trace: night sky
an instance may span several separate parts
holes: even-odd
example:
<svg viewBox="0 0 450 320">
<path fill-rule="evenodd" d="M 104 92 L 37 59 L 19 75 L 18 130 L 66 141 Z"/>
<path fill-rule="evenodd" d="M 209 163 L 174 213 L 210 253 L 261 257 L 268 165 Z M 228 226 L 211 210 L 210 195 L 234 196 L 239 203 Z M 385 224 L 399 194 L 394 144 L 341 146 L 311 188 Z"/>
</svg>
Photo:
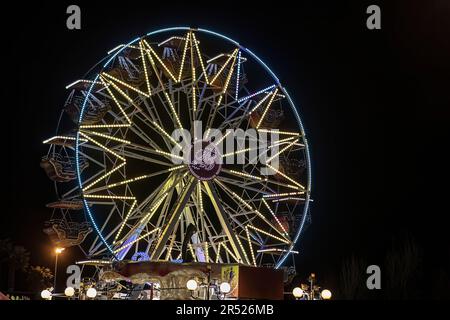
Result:
<svg viewBox="0 0 450 320">
<path fill-rule="evenodd" d="M 180 25 L 201 27 L 224 33 L 252 50 L 272 68 L 297 104 L 310 144 L 313 174 L 312 191 L 312 225 L 306 230 L 298 246 L 297 270 L 303 276 L 313 271 L 331 286 L 335 285 L 333 280 L 339 272 L 342 259 L 354 254 L 365 258 L 368 264 L 381 264 L 393 238 L 409 233 L 424 250 L 427 267 L 448 266 L 449 253 L 448 228 L 444 218 L 450 210 L 438 200 L 449 190 L 439 188 L 445 173 L 440 168 L 449 166 L 446 159 L 449 107 L 450 5 L 448 1 L 372 1 L 302 1 L 294 8 L 278 1 L 265 4 L 234 4 L 230 2 L 202 3 L 195 0 L 195 5 L 148 1 L 122 2 L 120 6 L 107 2 L 95 4 L 78 1 L 67 3 L 51 2 L 12 8 L 2 13 L 13 19 L 2 21 L 2 65 L 3 77 L 1 110 L 2 114 L 3 202 L 0 218 L 0 238 L 10 237 L 15 243 L 25 245 L 32 253 L 32 264 L 53 266 L 52 245 L 42 230 L 44 221 L 50 217 L 51 212 L 44 204 L 55 200 L 52 183 L 39 166 L 40 159 L 48 150 L 41 142 L 54 134 L 58 117 L 67 93 L 64 87 L 84 74 L 112 48 L 155 29 Z M 82 30 L 70 31 L 65 28 L 66 7 L 73 2 L 80 5 L 82 12 Z M 371 4 L 379 4 L 382 11 L 382 30 L 371 31 L 366 28 L 366 7 Z M 69 249 L 63 254 L 62 263 L 70 263 L 76 249 Z"/>
</svg>

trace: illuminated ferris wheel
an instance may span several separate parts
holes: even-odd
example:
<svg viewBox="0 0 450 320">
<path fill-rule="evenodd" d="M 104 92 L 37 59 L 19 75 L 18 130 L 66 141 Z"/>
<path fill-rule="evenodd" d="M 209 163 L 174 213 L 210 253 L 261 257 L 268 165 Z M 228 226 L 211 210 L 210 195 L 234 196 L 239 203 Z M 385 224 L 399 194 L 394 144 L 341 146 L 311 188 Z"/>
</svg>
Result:
<svg viewBox="0 0 450 320">
<path fill-rule="evenodd" d="M 280 267 L 289 256 L 297 253 L 296 243 L 309 220 L 311 180 L 308 146 L 297 108 L 276 76 L 255 54 L 229 38 L 208 30 L 185 28 L 170 28 L 153 32 L 111 50 L 106 58 L 81 79 L 67 86 L 70 93 L 59 122 L 57 135 L 43 142 L 50 145 L 49 152 L 40 163 L 55 184 L 59 200 L 48 205 L 55 211 L 45 231 L 63 246 L 79 245 L 88 258 L 107 257 L 114 260 L 140 259 L 157 261 L 223 263 L 238 263 L 247 265 Z M 201 123 L 203 130 L 199 139 L 195 134 L 195 123 Z M 187 145 L 188 156 L 173 153 Z M 243 140 L 236 136 L 236 132 L 245 132 Z M 178 138 L 173 132 L 182 132 Z"/>
</svg>

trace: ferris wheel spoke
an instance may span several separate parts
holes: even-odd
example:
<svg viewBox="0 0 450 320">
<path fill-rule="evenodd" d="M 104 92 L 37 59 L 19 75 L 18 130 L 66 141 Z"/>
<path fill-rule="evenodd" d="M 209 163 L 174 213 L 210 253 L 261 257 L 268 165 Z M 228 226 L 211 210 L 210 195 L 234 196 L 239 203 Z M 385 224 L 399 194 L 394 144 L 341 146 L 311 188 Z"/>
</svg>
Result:
<svg viewBox="0 0 450 320">
<path fill-rule="evenodd" d="M 104 164 L 97 160 L 85 153 L 81 150 L 79 150 L 79 154 L 83 157 L 84 157 L 89 160 L 91 161 L 100 167 L 104 167 Z M 85 146 L 85 144 L 82 145 Z"/>
<path fill-rule="evenodd" d="M 149 157 L 136 152 L 139 151 L 149 153 L 153 155 L 157 155 L 162 156 L 170 160 L 171 154 L 167 152 L 159 151 L 151 149 L 145 147 L 141 147 L 134 145 L 122 150 L 121 153 L 122 155 L 128 158 L 132 158 L 134 159 L 152 163 L 161 165 L 169 167 L 173 167 L 175 165 L 172 163 L 166 162 Z"/>
<path fill-rule="evenodd" d="M 94 193 L 105 190 L 109 190 L 115 187 L 118 187 L 127 184 L 127 185 L 131 183 L 154 177 L 160 175 L 169 173 L 182 168 L 183 164 L 182 166 L 170 168 L 149 174 L 143 175 L 113 183 L 94 189 L 89 190 L 89 191 L 90 192 L 86 194 Z M 86 192 L 86 189 L 83 190 Z"/>
<path fill-rule="evenodd" d="M 146 60 L 145 57 L 144 51 L 145 49 L 142 40 L 140 41 L 139 42 L 139 48 L 141 56 L 142 63 L 142 67 L 144 71 L 145 81 L 146 81 L 146 85 L 148 92 L 148 97 L 150 97 L 152 93 L 151 87 L 149 79 L 147 66 L 145 60 Z"/>
<path fill-rule="evenodd" d="M 181 147 L 177 141 L 170 135 L 168 134 L 166 130 L 157 123 L 157 121 L 140 119 L 145 125 L 153 131 L 157 133 L 161 134 L 161 138 L 162 138 L 167 149 L 170 150 L 172 146 L 173 145 L 178 146 L 181 150 Z M 154 144 L 151 144 L 153 148 L 162 149 L 156 143 L 152 143 Z"/>
<path fill-rule="evenodd" d="M 160 230 L 163 230 L 164 228 L 165 223 L 166 219 L 169 215 L 171 208 L 172 208 L 171 203 L 175 193 L 175 188 L 172 188 L 169 192 L 168 191 L 161 209 L 158 215 L 158 219 L 157 220 L 153 225 L 160 228 Z M 160 235 L 160 233 L 152 235 L 152 243 L 156 243 Z"/>
<path fill-rule="evenodd" d="M 172 260 L 172 256 L 171 254 L 175 243 L 176 235 L 178 228 L 180 224 L 180 220 L 178 220 L 175 226 L 173 233 L 169 238 L 169 246 L 166 251 L 165 261 L 170 261 Z"/>
<path fill-rule="evenodd" d="M 167 113 L 170 117 L 172 120 L 174 127 L 174 128 L 183 129 L 183 126 L 179 117 L 177 110 L 176 110 L 174 105 L 172 99 L 165 88 L 164 84 L 162 82 L 161 77 L 157 74 L 160 84 L 161 88 L 162 96 L 159 94 L 157 95 L 160 101 Z M 156 74 L 156 68 L 153 61 L 152 65 Z M 168 105 L 169 107 L 166 106 Z"/>
<path fill-rule="evenodd" d="M 246 226 L 252 229 L 259 233 L 261 233 L 265 235 L 281 242 L 285 244 L 289 245 L 291 244 L 290 240 L 283 238 L 268 232 L 260 228 L 258 228 L 252 225 L 252 224 L 250 224 Z"/>
<path fill-rule="evenodd" d="M 234 176 L 244 180 L 249 180 L 253 182 L 262 183 L 267 183 L 268 179 L 267 177 L 262 177 L 250 174 L 246 172 L 237 171 L 237 170 L 222 169 L 223 172 Z"/>
<path fill-rule="evenodd" d="M 299 186 L 297 185 L 286 183 L 271 179 L 267 178 L 268 177 L 264 178 L 261 177 L 261 184 L 265 184 L 268 189 L 273 190 L 272 188 L 268 186 L 270 184 L 276 186 L 284 187 L 289 189 L 298 190 L 299 188 Z M 224 169 L 223 171 L 227 173 L 231 173 L 231 171 Z M 256 171 L 260 172 L 260 169 L 257 168 L 253 166 L 253 167 Z M 254 179 L 254 182 L 257 183 L 258 181 L 258 179 Z M 246 173 L 242 173 L 245 175 L 246 175 Z M 236 174 L 239 176 L 239 173 Z M 254 176 L 257 177 L 259 176 Z"/>
<path fill-rule="evenodd" d="M 146 205 L 142 204 L 139 209 L 143 212 L 145 211 L 152 212 L 151 208 L 153 208 L 157 201 L 161 200 L 161 198 L 165 198 L 165 201 L 170 200 L 170 194 L 178 184 L 182 181 L 182 177 L 186 175 L 186 173 L 181 174 L 182 170 L 181 172 L 177 171 L 173 171 L 170 176 L 159 185 L 151 194 L 145 201 L 149 203 L 150 199 L 152 201 L 152 205 Z M 139 223 L 148 223 L 152 216 L 154 212 L 150 213 L 144 213 L 140 216 L 136 216 L 136 219 L 141 219 Z M 145 206 L 148 209 L 144 209 Z"/>
<path fill-rule="evenodd" d="M 221 203 L 216 191 L 213 185 L 208 181 L 203 182 L 203 183 L 211 201 L 215 210 L 216 214 L 225 233 L 232 247 L 234 253 L 239 260 L 244 262 L 246 264 L 250 264 L 247 258 L 243 248 L 238 239 L 228 220 L 228 216 Z"/>
<path fill-rule="evenodd" d="M 142 202 L 142 204 L 134 211 L 140 213 L 140 214 L 133 217 L 129 217 L 130 221 L 132 218 L 137 221 L 134 226 L 130 227 L 129 232 L 121 240 L 117 240 L 116 243 L 123 243 L 127 241 L 127 239 L 134 238 L 138 237 L 148 224 L 153 215 L 154 215 L 163 202 L 168 203 L 167 199 L 170 192 L 170 190 L 173 186 L 174 176 L 172 175 L 161 184 L 159 188 L 155 189 L 150 196 Z M 155 225 L 153 229 L 160 227 L 156 226 Z M 169 200 L 170 203 L 170 197 Z"/>
<path fill-rule="evenodd" d="M 88 251 L 90 254 L 91 255 L 95 255 L 95 253 L 98 249 L 98 248 L 104 244 L 102 243 L 104 242 L 100 241 L 100 237 L 97 235 L 94 241 L 90 247 Z M 100 228 L 100 232 L 103 232 L 107 225 L 109 221 L 115 210 L 117 210 L 117 206 L 115 205 L 113 205 L 107 216 L 105 220 Z"/>
<path fill-rule="evenodd" d="M 114 235 L 121 226 L 122 225 L 118 224 L 107 234 L 104 237 L 104 241 L 109 244 L 109 243 L 113 242 L 112 243 L 115 241 L 108 241 L 113 238 Z M 97 245 L 92 251 L 95 252 L 96 255 L 100 254 L 105 248 L 103 248 L 99 251 L 97 251 L 99 248 L 103 246 L 103 244 L 101 240 Z M 108 216 L 108 217 L 104 225 L 109 225 L 108 222 L 110 220 L 111 216 Z M 102 231 L 103 233 L 103 230 Z"/>
<path fill-rule="evenodd" d="M 83 188 L 82 186 L 82 191 L 86 191 L 96 184 L 98 183 L 112 174 L 124 166 L 125 166 L 126 162 L 122 162 L 118 165 L 114 165 L 114 167 L 110 170 L 103 174 L 101 177 L 97 178 L 98 176 L 106 170 L 103 169 L 98 172 L 85 181 Z"/>
<path fill-rule="evenodd" d="M 207 238 L 206 233 L 206 227 L 204 207 L 203 196 L 202 185 L 201 181 L 197 181 L 197 191 L 192 197 L 197 210 L 197 214 L 200 219 L 202 238 L 204 240 Z"/>
<path fill-rule="evenodd" d="M 131 131 L 135 134 L 143 141 L 154 148 L 155 149 L 159 149 L 161 148 L 159 144 L 157 143 L 146 134 L 145 131 L 138 126 L 136 125 L 133 126 L 128 129 Z M 150 127 L 146 122 L 141 120 L 143 123 Z M 155 130 L 155 126 L 151 129 Z"/>
<path fill-rule="evenodd" d="M 133 125 L 128 129 L 130 130 L 145 142 L 154 148 L 157 149 L 161 148 L 158 143 L 157 143 L 151 138 L 149 136 L 144 129 L 143 129 L 134 121 Z M 143 112 L 138 111 L 140 112 L 137 112 L 134 120 L 137 119 L 148 128 L 152 129 L 154 131 L 162 130 L 162 128 L 153 120 L 146 114 Z M 167 146 L 169 145 L 167 141 L 165 140 Z M 166 136 L 164 136 L 163 139 L 166 139 Z M 141 116 L 145 117 L 144 118 L 144 119 L 140 117 Z M 167 135 L 165 132 L 164 133 Z"/>
<path fill-rule="evenodd" d="M 190 115 L 192 114 L 191 118 L 191 127 L 193 127 L 195 119 L 196 119 L 197 103 L 197 93 L 198 89 L 197 86 L 197 82 L 195 64 L 195 56 L 194 49 L 195 45 L 192 43 L 195 41 L 193 32 L 190 32 L 190 50 L 191 64 L 192 86 L 191 96 L 192 98 L 192 106 L 191 104 L 192 113 L 191 112 Z"/>
<path fill-rule="evenodd" d="M 265 108 L 262 116 L 256 127 L 257 129 L 262 122 L 274 99 L 277 95 L 278 88 L 275 88 L 275 85 L 266 88 L 258 91 L 257 92 L 246 97 L 238 100 L 239 106 L 229 117 L 227 117 L 223 124 L 225 128 L 225 126 L 237 127 L 241 126 L 242 122 L 249 119 L 248 118 L 252 113 L 261 108 L 268 99 L 269 101 Z M 253 100 L 249 99 L 263 93 L 266 95 L 256 103 L 255 106 L 251 107 Z M 244 112 L 240 115 L 236 116 L 234 115 L 246 105 Z"/>
<path fill-rule="evenodd" d="M 294 146 L 298 143 L 298 139 L 295 140 L 284 147 L 273 155 L 271 155 L 267 160 L 266 158 L 266 163 L 270 163 L 270 162 L 281 154 L 288 150 L 290 148 Z"/>
<path fill-rule="evenodd" d="M 198 191 L 196 195 L 193 195 L 194 202 L 197 208 L 198 213 L 199 214 L 202 221 L 202 225 L 204 230 L 207 234 L 207 238 L 205 235 L 204 239 L 208 238 L 212 241 L 216 236 L 217 238 L 218 233 L 214 225 L 211 221 L 209 215 L 204 211 L 203 202 L 204 202 L 202 193 L 203 193 L 202 183 L 199 180 L 198 185 Z M 217 251 L 217 246 L 216 248 L 215 244 L 212 246 L 214 251 Z"/>
<path fill-rule="evenodd" d="M 286 236 L 274 225 L 258 210 L 250 205 L 250 204 L 237 194 L 222 183 L 220 181 L 216 180 L 216 182 L 223 190 L 227 192 L 230 197 L 234 200 L 235 198 L 239 202 L 245 207 L 256 215 L 263 221 L 272 229 L 282 236 L 282 238 Z M 291 241 L 289 240 L 285 239 L 287 240 L 285 241 Z"/>
<path fill-rule="evenodd" d="M 288 239 L 289 239 L 289 235 L 284 226 L 283 226 L 278 218 L 274 212 L 264 198 L 262 198 L 262 202 L 266 207 L 268 209 L 272 216 L 275 220 L 282 231 L 283 229 L 284 237 Z"/>
<path fill-rule="evenodd" d="M 237 55 L 238 49 L 235 49 L 226 62 L 211 81 L 212 86 L 218 77 L 223 71 L 230 61 L 232 60 L 231 66 L 228 73 L 225 83 L 218 100 L 214 108 L 212 108 L 208 117 L 207 123 L 206 125 L 208 129 L 209 130 L 212 126 L 214 122 L 215 117 L 219 107 L 221 104 L 223 99 L 227 92 L 228 86 L 230 82 L 231 76 L 233 73 Z M 208 138 L 208 132 L 210 131 L 207 131 L 206 135 Z"/>
<path fill-rule="evenodd" d="M 156 123 L 160 125 L 163 125 L 163 123 L 157 107 L 155 104 L 154 99 L 153 101 L 154 96 L 150 96 L 149 99 L 145 99 L 142 101 L 147 111 L 150 116 L 150 118 L 146 117 L 145 113 L 145 118 L 151 123 L 155 122 Z M 158 94 L 156 92 L 155 96 Z"/>
<path fill-rule="evenodd" d="M 126 144 L 130 144 L 131 142 L 127 140 L 119 138 L 113 136 L 98 132 L 94 131 L 83 130 L 79 132 L 83 132 L 85 134 L 91 135 L 99 137 L 106 139 L 106 141 L 105 145 L 108 145 L 110 141 L 119 142 L 117 143 Z"/>
<path fill-rule="evenodd" d="M 159 231 L 159 228 L 157 228 L 145 233 L 145 234 L 135 238 L 124 244 L 118 248 L 113 251 L 114 254 L 118 254 L 120 260 L 124 257 L 133 244 L 134 244 L 145 238 L 154 233 Z"/>
<path fill-rule="evenodd" d="M 221 122 L 218 126 L 219 130 L 223 125 L 227 118 L 229 113 L 235 110 L 239 109 L 239 106 L 236 107 L 236 102 L 234 99 L 233 95 L 227 91 L 223 96 L 228 98 L 225 102 L 223 98 L 220 104 L 221 105 L 218 105 L 216 114 L 220 115 L 222 117 Z M 232 126 L 234 127 L 231 128 L 235 128 L 240 127 L 240 123 Z"/>
<path fill-rule="evenodd" d="M 267 168 L 268 167 L 275 172 L 287 180 L 294 184 L 301 190 L 305 190 L 305 187 L 286 174 L 285 174 L 271 165 L 270 164 L 266 164 Z"/>
<path fill-rule="evenodd" d="M 265 93 L 277 87 L 276 83 L 265 88 L 261 89 L 246 96 L 239 99 L 238 100 L 239 103 L 243 102 L 254 97 L 259 95 L 263 93 Z"/>
<path fill-rule="evenodd" d="M 160 256 L 167 242 L 168 238 L 171 234 L 175 226 L 175 225 L 183 211 L 196 185 L 195 180 L 192 176 L 188 181 L 176 203 L 175 202 L 175 206 L 170 214 L 170 217 L 167 223 L 165 228 L 162 232 L 161 236 L 160 236 L 153 252 L 151 258 L 155 260 L 159 259 Z"/>
<path fill-rule="evenodd" d="M 235 49 L 231 55 L 230 54 L 228 58 L 226 61 L 219 70 L 216 74 L 212 79 L 210 83 L 212 85 L 214 85 L 214 83 L 221 74 L 223 72 L 230 62 L 230 61 L 235 59 L 238 51 L 238 49 Z M 230 68 L 230 72 L 233 72 L 231 71 L 233 68 L 233 64 Z"/>
<path fill-rule="evenodd" d="M 128 89 L 133 91 L 148 98 L 149 96 L 150 95 L 140 90 L 121 80 L 107 73 L 103 72 L 102 72 L 100 76 L 102 79 L 108 78 L 108 83 L 109 83 L 117 89 L 117 84 L 119 84 L 127 88 Z"/>
<path fill-rule="evenodd" d="M 181 63 L 180 68 L 178 75 L 178 79 L 177 82 L 180 82 L 182 77 L 182 74 L 184 66 L 188 45 L 190 42 L 190 32 L 187 32 L 187 33 L 184 39 L 183 38 L 184 44 L 184 48 L 183 50 Z"/>
<path fill-rule="evenodd" d="M 114 241 L 115 248 L 114 253 L 120 252 L 120 257 L 123 258 L 131 248 L 131 245 L 138 242 L 143 239 L 148 237 L 154 234 L 160 230 L 160 228 L 156 227 L 149 231 L 147 222 L 143 223 L 142 220 L 136 226 L 132 227 L 125 237 L 118 241 Z M 148 215 L 154 214 L 164 200 L 164 198 L 160 198 L 150 209 Z M 148 239 L 149 244 L 152 240 Z M 144 235 L 140 235 L 144 232 Z"/>
<path fill-rule="evenodd" d="M 112 150 L 96 140 L 80 131 L 79 130 L 79 134 L 97 146 L 104 151 L 109 153 L 111 154 L 117 158 L 123 161 L 126 161 L 125 158 L 124 158 Z M 87 145 L 86 146 L 87 148 Z"/>
<path fill-rule="evenodd" d="M 279 89 L 275 87 L 275 90 L 274 90 L 268 94 L 255 105 L 256 106 L 249 110 L 251 111 L 246 111 L 244 114 L 233 119 L 229 119 L 229 122 L 225 122 L 232 124 L 239 127 L 244 120 L 248 120 L 248 116 L 249 116 L 255 111 L 262 106 L 264 102 L 268 99 L 269 100 L 266 106 L 265 107 L 263 112 L 256 126 L 256 129 L 260 129 L 259 128 L 263 122 L 265 117 L 271 106 L 276 96 Z"/>
<path fill-rule="evenodd" d="M 157 59 L 162 65 L 164 68 L 170 75 L 175 82 L 177 82 L 177 80 L 161 60 L 146 41 L 143 40 L 150 50 L 147 54 L 152 66 L 161 88 L 161 92 L 164 94 L 164 99 L 161 98 L 159 94 L 158 95 L 162 103 L 170 116 L 174 122 L 175 127 L 180 128 L 178 129 L 183 129 L 181 122 L 170 97 L 167 93 L 163 82 L 161 77 L 158 72 L 156 65 L 151 55 L 152 52 Z M 166 108 L 166 103 L 169 104 L 170 109 Z"/>
<path fill-rule="evenodd" d="M 150 60 L 152 65 L 155 65 L 154 61 L 151 55 L 152 55 L 152 53 L 159 63 L 170 76 L 171 77 L 173 81 L 177 82 L 177 79 L 164 63 L 158 55 L 148 43 L 144 38 L 143 40 L 144 44 L 146 45 L 148 49 L 147 52 L 148 57 Z"/>
<path fill-rule="evenodd" d="M 70 198 L 73 193 L 73 197 L 79 197 L 79 188 L 78 184 L 63 194 L 61 198 L 64 199 Z M 86 179 L 85 183 L 88 183 L 96 178 L 101 172 L 101 171 Z M 90 160 L 96 163 L 102 168 L 104 168 L 104 164 L 96 161 L 93 159 Z M 80 154 L 84 156 L 84 155 L 81 151 Z M 89 157 L 85 157 L 89 159 L 91 158 Z"/>
<path fill-rule="evenodd" d="M 133 98 L 132 98 L 118 86 L 115 83 L 103 78 L 101 75 L 100 78 L 104 83 L 106 81 L 105 85 L 108 92 L 115 102 L 118 108 L 120 109 L 124 116 L 127 120 L 130 125 L 132 123 L 131 122 L 130 118 L 122 107 L 123 106 L 120 105 L 125 103 L 120 103 L 112 92 L 107 85 L 108 84 L 114 88 L 128 103 L 128 104 L 132 106 L 138 111 L 143 112 L 142 108 L 138 105 L 137 104 Z M 141 100 L 142 102 L 142 97 L 138 96 L 137 100 Z"/>
<path fill-rule="evenodd" d="M 265 194 L 270 194 L 270 192 L 265 191 L 260 188 L 256 187 L 252 187 L 248 185 L 251 183 L 247 182 L 244 182 L 244 183 L 240 180 L 238 180 L 222 176 L 217 176 L 216 179 L 218 179 L 220 181 L 226 182 L 240 188 L 249 190 L 255 192 L 262 192 Z M 258 183 L 256 182 L 251 182 L 254 183 Z"/>
<path fill-rule="evenodd" d="M 249 223 L 256 219 L 257 216 L 255 215 L 253 210 L 248 210 L 242 203 L 231 197 L 232 195 L 225 190 L 224 190 L 227 195 L 232 199 L 233 202 L 236 206 L 236 208 L 231 207 L 230 204 L 222 202 L 223 205 L 229 213 L 232 220 L 243 229 L 245 228 L 245 224 Z M 245 221 L 241 221 L 237 219 L 239 218 L 243 219 L 244 217 Z"/>
<path fill-rule="evenodd" d="M 123 107 L 122 108 L 123 103 L 120 102 L 113 93 L 111 89 L 109 87 L 111 86 L 107 83 L 107 79 L 106 82 L 100 75 L 100 79 L 107 91 L 109 95 L 108 97 L 112 100 L 113 100 L 115 104 L 124 117 L 126 121 L 127 124 L 131 124 L 132 123 L 131 120 L 125 111 Z"/>
<path fill-rule="evenodd" d="M 198 108 L 197 119 L 201 119 L 205 116 L 209 117 L 212 112 L 214 112 L 216 107 L 220 107 L 217 103 L 220 98 L 222 95 L 222 91 L 218 92 L 214 92 L 214 91 L 210 94 L 205 96 L 205 93 L 208 88 L 205 85 L 199 98 Z M 206 110 L 209 109 L 209 112 Z"/>
<path fill-rule="evenodd" d="M 257 217 L 252 213 L 254 212 L 245 212 L 245 208 L 242 207 L 238 205 L 238 210 L 236 210 L 229 205 L 229 204 L 222 200 L 221 201 L 222 205 L 232 221 L 234 222 L 235 226 L 234 230 L 239 237 L 239 233 L 244 231 L 245 230 L 245 226 L 249 223 L 251 223 Z M 242 218 L 246 219 L 242 222 Z"/>
<path fill-rule="evenodd" d="M 199 43 L 196 38 L 196 36 L 194 32 L 191 32 L 192 38 L 197 54 L 201 67 L 203 76 L 205 77 L 206 84 L 210 85 L 209 84 L 208 74 L 207 74 L 203 59 L 200 48 Z"/>
<path fill-rule="evenodd" d="M 246 117 L 245 113 L 246 114 L 250 107 L 250 105 L 252 101 L 250 100 L 246 100 L 238 105 L 225 119 L 224 121 L 219 127 L 220 130 L 224 130 L 227 127 L 233 128 L 238 127 L 240 127 L 241 123 L 242 122 L 238 120 L 245 119 Z M 244 114 L 240 116 L 234 116 L 242 109 L 244 109 Z"/>
</svg>

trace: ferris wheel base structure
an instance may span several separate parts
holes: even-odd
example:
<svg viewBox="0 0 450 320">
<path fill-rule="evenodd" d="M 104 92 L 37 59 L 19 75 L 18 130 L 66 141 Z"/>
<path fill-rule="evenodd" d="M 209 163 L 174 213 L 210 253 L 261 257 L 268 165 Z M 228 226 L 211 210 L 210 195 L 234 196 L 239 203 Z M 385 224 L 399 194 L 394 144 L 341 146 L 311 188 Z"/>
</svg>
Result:
<svg viewBox="0 0 450 320">
<path fill-rule="evenodd" d="M 196 262 L 186 263 L 178 263 L 163 261 L 122 261 L 111 265 L 110 271 L 104 271 L 103 276 L 116 281 L 125 280 L 132 283 L 134 288 L 143 288 L 142 285 L 149 284 L 149 291 L 155 288 L 158 293 L 158 299 L 165 300 L 190 300 L 194 299 L 203 300 L 228 299 L 249 299 L 282 300 L 284 288 L 284 274 L 282 270 L 264 267 L 256 267 L 237 264 L 207 263 Z M 186 286 L 187 281 L 194 279 L 198 285 L 195 290 L 188 290 Z M 230 284 L 229 293 L 219 293 L 221 282 Z M 156 295 L 153 291 L 149 296 L 155 297 Z"/>
</svg>

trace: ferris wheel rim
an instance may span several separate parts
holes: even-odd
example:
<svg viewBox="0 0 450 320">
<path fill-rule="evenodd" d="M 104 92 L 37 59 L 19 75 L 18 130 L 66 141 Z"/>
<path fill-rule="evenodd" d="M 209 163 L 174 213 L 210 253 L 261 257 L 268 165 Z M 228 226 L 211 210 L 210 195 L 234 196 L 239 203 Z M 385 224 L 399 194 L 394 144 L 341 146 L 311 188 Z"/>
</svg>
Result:
<svg viewBox="0 0 450 320">
<path fill-rule="evenodd" d="M 192 30 L 212 35 L 225 40 L 238 47 L 249 55 L 260 65 L 267 71 L 288 99 L 291 109 L 294 113 L 304 141 L 304 149 L 306 158 L 307 184 L 305 195 L 305 203 L 301 220 L 300 225 L 297 230 L 292 242 L 288 250 L 276 264 L 273 268 L 277 269 L 282 266 L 289 255 L 296 245 L 303 230 L 308 213 L 311 193 L 311 185 L 312 177 L 311 162 L 309 146 L 302 121 L 298 113 L 297 106 L 293 101 L 285 87 L 281 85 L 280 81 L 273 71 L 267 65 L 267 64 L 248 48 L 244 47 L 236 41 L 225 35 L 208 29 L 200 28 L 194 28 L 182 26 L 159 29 L 150 32 L 129 42 L 121 48 L 115 51 L 103 66 L 105 68 L 113 61 L 116 56 L 126 48 L 144 37 L 174 31 L 181 31 Z M 113 250 L 104 238 L 95 221 L 86 199 L 82 198 L 84 208 L 90 221 L 94 227 L 97 235 L 106 247 L 111 255 L 117 260 L 117 257 Z M 78 127 L 75 141 L 75 153 L 77 180 L 79 188 L 82 189 L 82 185 L 81 172 L 79 164 L 79 152 L 80 132 Z M 87 99 L 99 77 L 99 72 L 90 85 L 83 103 L 78 121 L 78 126 L 81 124 L 86 105 Z M 99 61 L 98 64 L 107 59 L 109 54 Z"/>
</svg>

